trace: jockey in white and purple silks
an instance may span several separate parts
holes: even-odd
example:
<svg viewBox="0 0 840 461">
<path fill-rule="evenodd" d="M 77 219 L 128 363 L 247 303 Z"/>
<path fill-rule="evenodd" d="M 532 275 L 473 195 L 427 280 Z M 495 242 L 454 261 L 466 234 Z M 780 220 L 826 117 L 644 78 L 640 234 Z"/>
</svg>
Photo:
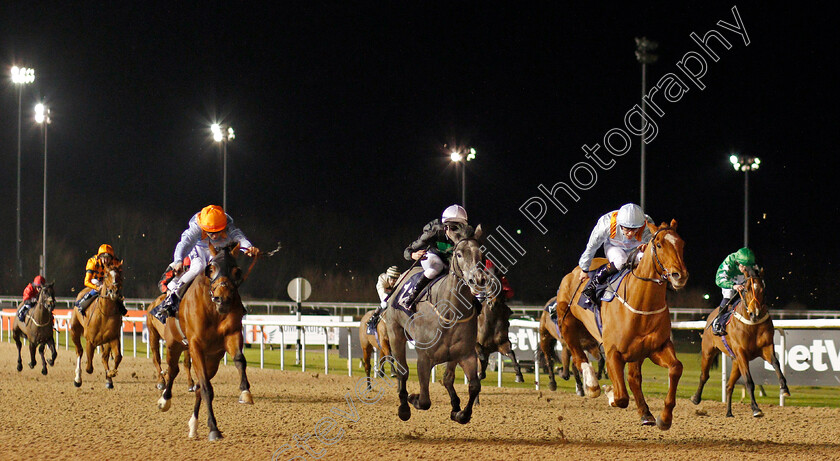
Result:
<svg viewBox="0 0 840 461">
<path fill-rule="evenodd" d="M 165 324 L 168 315 L 176 315 L 179 303 L 190 283 L 194 280 L 196 276 L 204 271 L 208 262 L 212 259 L 209 249 L 209 243 L 213 244 L 214 248 L 221 248 L 235 242 L 239 244 L 242 251 L 250 257 L 256 257 L 259 253 L 259 249 L 253 246 L 241 230 L 235 226 L 232 219 L 218 205 L 208 205 L 190 219 L 188 228 L 182 233 L 181 238 L 174 251 L 173 262 L 167 267 L 177 274 L 182 268 L 182 262 L 187 255 L 190 259 L 190 265 L 188 270 L 172 279 L 168 284 L 169 292 L 166 299 L 153 311 L 153 315 Z"/>
<path fill-rule="evenodd" d="M 638 205 L 630 203 L 624 205 L 618 210 L 603 215 L 598 221 L 591 234 L 585 250 L 579 260 L 579 266 L 582 270 L 580 276 L 580 281 L 585 282 L 588 278 L 588 272 L 596 251 L 603 244 L 604 252 L 609 263 L 599 269 L 593 277 L 593 281 L 583 290 L 583 294 L 592 300 L 595 296 L 596 285 L 605 283 L 608 278 L 619 271 L 624 265 L 630 253 L 639 246 L 651 240 L 652 234 L 645 224 L 653 222 L 651 217 L 646 215 Z M 640 252 L 638 259 L 642 256 Z"/>
</svg>

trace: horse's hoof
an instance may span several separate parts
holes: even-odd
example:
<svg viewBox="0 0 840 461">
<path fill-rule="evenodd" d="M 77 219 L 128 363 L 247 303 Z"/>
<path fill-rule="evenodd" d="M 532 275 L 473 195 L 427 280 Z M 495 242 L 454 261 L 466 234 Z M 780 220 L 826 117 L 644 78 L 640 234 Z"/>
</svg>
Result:
<svg viewBox="0 0 840 461">
<path fill-rule="evenodd" d="M 158 401 L 157 405 L 159 409 L 161 412 L 165 412 L 169 410 L 171 406 L 171 399 L 164 399 L 162 396 Z"/>
<path fill-rule="evenodd" d="M 36 363 L 32 362 L 33 363 L 28 363 L 28 365 L 30 369 L 34 369 L 34 368 L 36 365 Z"/>
<path fill-rule="evenodd" d="M 764 416 L 763 412 L 759 409 L 757 409 L 753 411 L 753 417 L 758 418 L 762 417 Z"/>
<path fill-rule="evenodd" d="M 251 406 L 254 402 L 251 394 L 249 390 L 245 390 L 240 393 L 239 403 L 242 404 L 251 404 Z"/>
<path fill-rule="evenodd" d="M 641 418 L 641 425 L 644 426 L 652 426 L 656 424 L 657 424 L 657 420 L 650 414 L 647 414 Z"/>
<path fill-rule="evenodd" d="M 42 369 L 41 373 L 46 376 L 48 373 L 47 369 L 46 368 L 46 367 Z"/>
<path fill-rule="evenodd" d="M 726 414 L 726 417 L 729 418 L 734 418 L 734 415 L 730 412 Z"/>
<path fill-rule="evenodd" d="M 671 422 L 665 422 L 659 418 L 656 418 L 656 425 L 661 431 L 669 430 L 671 426 Z"/>
<path fill-rule="evenodd" d="M 166 386 L 162 383 L 158 383 L 157 382 L 156 387 L 159 390 L 163 390 L 165 387 Z"/>
<path fill-rule="evenodd" d="M 399 405 L 398 414 L 399 418 L 403 421 L 407 421 L 410 419 L 411 413 L 410 409 L 407 403 Z"/>
<path fill-rule="evenodd" d="M 222 434 L 217 430 L 213 431 L 211 431 L 208 436 L 208 440 L 210 441 L 214 441 L 219 440 L 223 438 Z"/>
<path fill-rule="evenodd" d="M 576 395 L 578 395 L 580 397 L 585 397 L 585 393 L 582 387 L 576 384 Z"/>
<path fill-rule="evenodd" d="M 113 389 L 114 387 L 113 383 L 107 381 L 105 385 L 106 389 Z"/>
<path fill-rule="evenodd" d="M 467 424 L 471 419 L 471 414 L 468 414 L 463 411 L 460 411 L 455 414 L 454 420 L 459 423 L 462 424 Z"/>
<path fill-rule="evenodd" d="M 612 386 L 606 385 L 604 387 L 604 392 L 608 398 L 608 402 L 611 407 L 617 407 L 614 396 L 614 394 Z"/>
<path fill-rule="evenodd" d="M 188 387 L 188 392 L 195 392 L 196 390 L 196 385 L 193 385 Z"/>
<path fill-rule="evenodd" d="M 23 368 L 21 363 L 18 363 L 17 366 L 17 370 L 18 372 L 22 371 Z"/>
<path fill-rule="evenodd" d="M 523 383 L 525 382 L 523 376 L 521 375 L 517 375 L 515 379 L 515 382 L 518 383 Z"/>
<path fill-rule="evenodd" d="M 484 380 L 486 377 L 486 372 L 482 372 L 479 376 L 480 381 L 481 380 Z"/>
<path fill-rule="evenodd" d="M 790 391 L 786 388 L 780 390 L 780 395 L 786 397 L 790 397 Z"/>
<path fill-rule="evenodd" d="M 51 359 L 47 361 L 48 365 L 50 366 L 54 366 L 55 360 L 53 359 Z"/>
<path fill-rule="evenodd" d="M 696 395 L 695 395 L 691 397 L 690 400 L 693 404 L 697 405 L 699 404 L 701 400 L 700 396 Z"/>
<path fill-rule="evenodd" d="M 557 387 L 557 385 L 555 381 L 550 381 L 549 384 L 549 390 L 554 391 L 556 391 Z"/>
<path fill-rule="evenodd" d="M 81 381 L 74 381 L 74 386 L 78 388 L 81 387 L 82 384 Z"/>
</svg>

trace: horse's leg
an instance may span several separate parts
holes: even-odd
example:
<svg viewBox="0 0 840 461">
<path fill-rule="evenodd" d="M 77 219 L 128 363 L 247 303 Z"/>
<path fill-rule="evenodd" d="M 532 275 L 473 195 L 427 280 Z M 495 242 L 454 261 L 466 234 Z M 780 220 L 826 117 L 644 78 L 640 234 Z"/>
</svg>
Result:
<svg viewBox="0 0 840 461">
<path fill-rule="evenodd" d="M 18 328 L 15 328 L 13 332 L 14 341 L 15 341 L 18 353 L 17 370 L 18 372 L 22 371 L 22 363 L 21 352 L 22 344 L 21 335 L 22 331 Z"/>
<path fill-rule="evenodd" d="M 605 365 L 606 360 L 605 359 L 605 354 L 602 347 L 598 345 L 597 350 L 597 354 L 599 358 L 598 363 L 598 368 L 597 377 L 600 381 L 604 375 L 606 370 Z"/>
<path fill-rule="evenodd" d="M 367 383 L 367 388 L 370 389 L 371 388 L 370 384 L 371 362 L 371 357 L 374 349 L 370 342 L 366 342 L 366 343 L 362 345 L 362 360 L 365 372 L 366 377 L 368 378 Z M 379 374 L 381 370 L 377 370 L 377 377 Z"/>
<path fill-rule="evenodd" d="M 554 355 L 554 348 L 556 341 L 553 336 L 544 329 L 541 329 L 540 334 L 540 347 L 546 366 L 549 379 L 549 389 L 552 391 L 556 391 L 557 387 L 554 370 L 554 365 L 553 361 Z M 539 366 L 537 363 L 535 366 Z"/>
<path fill-rule="evenodd" d="M 73 341 L 76 353 L 76 363 L 74 383 L 75 387 L 80 387 L 82 383 L 81 374 L 81 362 L 84 349 L 81 343 L 81 336 L 83 329 L 81 325 L 76 318 L 77 313 L 72 313 L 70 324 L 72 341 Z"/>
<path fill-rule="evenodd" d="M 148 347 L 151 348 L 153 365 L 156 371 L 157 382 L 156 387 L 160 390 L 164 390 L 166 382 L 161 364 L 160 345 L 160 341 L 161 337 L 153 323 L 154 322 L 148 322 L 148 330 L 149 334 L 148 343 Z"/>
<path fill-rule="evenodd" d="M 39 353 L 41 357 L 42 363 L 42 372 L 41 370 L 42 375 L 47 375 L 48 371 L 47 370 L 47 362 L 45 357 L 44 352 L 46 345 L 46 341 L 45 343 L 41 343 L 38 349 L 39 349 Z"/>
<path fill-rule="evenodd" d="M 651 413 L 644 397 L 642 390 L 642 373 L 641 371 L 643 360 L 635 362 L 631 362 L 627 364 L 628 374 L 628 381 L 630 389 L 634 397 L 639 415 L 641 418 L 641 424 L 647 426 L 655 425 L 655 419 Z"/>
<path fill-rule="evenodd" d="M 457 414 L 461 411 L 460 400 L 454 388 L 455 374 L 455 367 L 457 366 L 457 362 L 451 361 L 446 363 L 443 379 L 442 379 L 441 383 L 449 393 L 451 406 L 451 411 L 450 418 L 455 422 Z"/>
<path fill-rule="evenodd" d="M 570 377 L 571 371 L 571 363 L 572 355 L 570 350 L 568 346 L 563 348 L 560 354 L 560 361 L 562 369 L 561 376 L 562 380 L 568 381 Z M 577 369 L 575 369 L 575 374 L 576 380 L 579 380 L 579 374 L 577 373 Z"/>
<path fill-rule="evenodd" d="M 88 375 L 93 373 L 93 359 L 95 347 L 91 341 L 86 341 L 85 344 L 84 349 L 86 357 L 86 366 L 85 371 Z"/>
<path fill-rule="evenodd" d="M 583 324 L 576 318 L 572 315 L 566 315 L 563 319 L 561 333 L 574 360 L 575 367 L 583 373 L 584 389 L 586 396 L 593 398 L 597 397 L 602 393 L 594 370 L 589 362 L 581 346 L 579 329 L 584 328 Z M 621 379 L 623 384 L 623 373 Z"/>
<path fill-rule="evenodd" d="M 214 394 L 213 388 L 210 383 L 210 378 L 216 371 L 209 368 L 210 359 L 203 354 L 194 340 L 189 342 L 191 358 L 198 381 L 198 388 L 196 392 L 194 409 L 189 422 L 189 437 L 194 438 L 196 434 L 196 429 L 198 418 L 198 414 L 202 400 L 206 401 L 208 415 L 207 424 L 210 431 L 208 437 L 211 441 L 220 439 L 222 436 L 217 426 L 215 416 L 212 407 L 212 401 Z"/>
<path fill-rule="evenodd" d="M 118 372 L 118 368 L 123 358 L 120 345 L 122 331 L 120 331 L 120 336 L 115 339 L 111 341 L 110 346 L 111 352 L 114 360 L 113 369 L 107 373 L 107 377 L 110 379 L 116 376 Z M 113 383 L 110 385 L 113 386 Z"/>
<path fill-rule="evenodd" d="M 483 380 L 486 378 L 486 369 L 488 365 L 489 359 L 489 354 L 482 345 L 477 345 L 476 351 L 477 353 L 477 360 L 480 372 L 479 373 L 479 378 Z"/>
<path fill-rule="evenodd" d="M 739 367 L 742 371 L 746 382 L 745 386 L 750 396 L 751 402 L 751 407 L 754 417 L 762 417 L 763 413 L 760 409 L 755 399 L 755 387 L 749 367 L 749 360 L 742 348 L 736 355 L 736 360 L 738 361 Z"/>
<path fill-rule="evenodd" d="M 622 408 L 626 408 L 629 403 L 629 395 L 626 387 L 625 378 L 625 362 L 620 353 L 616 349 L 614 345 L 605 351 L 607 356 L 606 362 L 612 385 L 604 387 L 608 398 L 608 402 L 610 406 Z"/>
<path fill-rule="evenodd" d="M 427 410 L 431 407 L 431 403 L 429 393 L 429 387 L 432 359 L 427 353 L 419 352 L 417 360 L 417 372 L 420 389 L 420 394 L 410 394 L 408 397 L 408 402 L 412 404 L 417 410 Z"/>
<path fill-rule="evenodd" d="M 244 339 L 240 330 L 233 334 L 227 336 L 225 339 L 226 350 L 233 358 L 234 363 L 240 375 L 240 391 L 239 403 L 246 404 L 253 404 L 254 402 L 250 390 L 250 385 L 247 377 L 246 368 L 247 364 L 242 350 Z M 208 410 L 210 407 L 210 401 L 208 401 Z"/>
<path fill-rule="evenodd" d="M 662 412 L 660 417 L 656 421 L 657 427 L 662 430 L 668 430 L 671 426 L 673 415 L 673 409 L 676 403 L 676 397 L 677 387 L 683 371 L 683 366 L 676 356 L 672 341 L 669 339 L 659 350 L 655 351 L 650 355 L 650 359 L 656 364 L 669 369 L 669 385 Z M 612 370 L 609 375 L 612 377 Z"/>
<path fill-rule="evenodd" d="M 584 398 L 585 394 L 584 389 L 579 370 L 575 366 L 570 366 L 572 374 L 574 378 L 575 382 L 575 394 Z"/>
<path fill-rule="evenodd" d="M 195 392 L 196 388 L 196 385 L 192 376 L 191 369 L 192 363 L 191 365 L 191 360 L 189 350 L 185 349 L 183 353 L 184 358 L 183 361 L 184 367 L 187 374 L 188 384 L 188 392 Z"/>
<path fill-rule="evenodd" d="M 510 341 L 503 343 L 499 346 L 499 352 L 510 358 L 513 364 L 515 371 L 516 376 L 515 378 L 515 382 L 520 383 L 524 383 L 524 378 L 521 372 L 520 366 L 516 358 L 515 353 L 511 346 Z"/>
<path fill-rule="evenodd" d="M 106 379 L 106 389 L 113 389 L 113 382 L 109 363 L 111 358 L 112 351 L 112 347 L 113 347 L 111 342 L 101 344 L 101 360 L 103 364 L 104 371 Z"/>
<path fill-rule="evenodd" d="M 222 354 L 216 357 L 208 356 L 204 356 L 204 375 L 206 382 L 206 386 L 202 386 L 203 393 L 202 397 L 206 404 L 208 414 L 208 418 L 207 422 L 209 430 L 208 440 L 213 441 L 223 438 L 221 433 L 218 428 L 213 407 L 214 391 L 211 380 L 217 372 L 222 359 Z M 246 376 L 244 379 L 246 385 L 248 385 Z M 250 399 L 250 390 L 247 390 L 248 396 Z M 244 363 L 244 354 L 242 358 Z M 240 401 L 240 403 L 248 403 Z"/>
<path fill-rule="evenodd" d="M 164 412 L 168 410 L 171 405 L 172 391 L 173 383 L 179 372 L 179 367 L 178 363 L 181 353 L 181 346 L 173 344 L 173 346 L 167 346 L 167 365 L 166 380 L 163 392 L 157 403 L 159 410 Z"/>
<path fill-rule="evenodd" d="M 387 339 L 380 339 L 381 347 L 381 353 L 382 357 L 387 357 L 391 356 L 391 350 L 390 341 Z M 391 371 L 390 377 L 397 377 L 395 365 L 393 360 L 390 361 Z M 384 376 L 384 370 L 379 369 L 380 374 L 381 372 L 380 376 Z M 380 366 L 377 364 L 377 368 Z"/>
<path fill-rule="evenodd" d="M 400 402 L 398 409 L 398 416 L 403 421 L 410 420 L 411 412 L 408 402 L 407 382 L 409 375 L 409 371 L 406 356 L 406 340 L 402 328 L 398 325 L 394 328 L 389 328 L 389 337 L 394 333 L 391 344 L 394 358 L 397 362 L 401 366 L 397 373 L 398 377 L 398 395 Z"/>
<path fill-rule="evenodd" d="M 772 343 L 763 348 L 761 354 L 764 360 L 771 364 L 775 371 L 780 384 L 780 395 L 786 396 L 790 396 L 790 392 L 787 385 L 786 380 L 781 370 L 779 361 L 774 349 L 774 345 Z"/>
<path fill-rule="evenodd" d="M 695 405 L 699 404 L 702 398 L 702 393 L 705 385 L 709 378 L 709 372 L 712 362 L 717 356 L 719 353 L 718 349 L 714 346 L 714 342 L 711 337 L 711 333 L 705 333 L 704 331 L 701 347 L 701 373 L 698 388 L 694 395 L 690 399 Z"/>
<path fill-rule="evenodd" d="M 37 362 L 36 361 L 36 345 L 34 341 L 30 340 L 28 344 L 29 349 L 30 353 L 30 361 L 28 364 L 29 368 L 32 369 L 34 368 Z"/>
<path fill-rule="evenodd" d="M 731 410 L 731 399 L 733 391 L 741 374 L 740 368 L 738 362 L 734 361 L 731 372 L 729 378 L 727 382 L 726 391 L 726 406 L 727 408 L 726 417 L 734 417 Z"/>
<path fill-rule="evenodd" d="M 468 379 L 469 399 L 467 405 L 463 410 L 456 413 L 455 417 L 455 421 L 464 424 L 468 423 L 471 418 L 473 406 L 477 399 L 481 389 L 481 382 L 478 378 L 476 363 L 472 356 L 461 360 L 460 365 Z"/>
<path fill-rule="evenodd" d="M 50 337 L 47 344 L 48 344 L 51 354 L 51 356 L 49 360 L 48 358 L 48 363 L 50 366 L 54 366 L 55 361 L 57 357 L 57 353 L 54 336 L 50 335 Z"/>
</svg>

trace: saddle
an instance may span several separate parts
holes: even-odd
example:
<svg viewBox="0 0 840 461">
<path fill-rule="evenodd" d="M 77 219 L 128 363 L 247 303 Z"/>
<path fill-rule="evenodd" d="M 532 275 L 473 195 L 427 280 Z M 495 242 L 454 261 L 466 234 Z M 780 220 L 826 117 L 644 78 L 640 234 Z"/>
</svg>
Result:
<svg viewBox="0 0 840 461">
<path fill-rule="evenodd" d="M 722 314 L 719 318 L 717 316 L 714 320 L 713 318 L 712 325 L 719 321 L 718 325 L 722 331 L 726 332 L 726 328 L 731 321 L 736 308 L 741 302 L 741 298 L 737 300 L 732 302 L 726 312 Z"/>
<path fill-rule="evenodd" d="M 600 310 L 601 304 L 600 300 L 608 302 L 613 300 L 617 290 L 624 278 L 632 269 L 626 265 L 620 271 L 610 277 L 605 283 L 596 285 L 596 301 L 582 295 L 578 299 L 578 306 L 589 311 L 593 312 L 599 332 L 602 333 L 602 326 Z M 594 269 L 596 270 L 588 271 L 591 280 L 587 283 L 594 283 L 594 274 L 599 268 Z"/>
<path fill-rule="evenodd" d="M 423 271 L 419 271 L 409 277 L 407 281 L 401 286 L 399 291 L 391 295 L 392 301 L 388 301 L 393 307 L 402 311 L 411 317 L 416 313 L 415 304 L 426 295 L 433 286 L 446 276 L 446 273 L 442 273 L 432 281 L 414 298 L 414 302 L 409 306 L 405 307 L 403 304 L 410 298 L 412 293 L 416 288 L 420 280 L 423 275 Z"/>
</svg>

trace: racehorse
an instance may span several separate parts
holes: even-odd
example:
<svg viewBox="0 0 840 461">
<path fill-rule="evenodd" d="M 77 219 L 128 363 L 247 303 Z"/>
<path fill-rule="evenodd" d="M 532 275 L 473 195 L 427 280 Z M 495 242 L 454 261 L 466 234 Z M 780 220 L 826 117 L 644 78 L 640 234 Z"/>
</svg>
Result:
<svg viewBox="0 0 840 461">
<path fill-rule="evenodd" d="M 545 361 L 546 368 L 549 378 L 549 389 L 555 391 L 557 387 L 554 368 L 554 362 L 558 360 L 562 365 L 561 379 L 569 380 L 570 373 L 574 375 L 576 386 L 576 394 L 584 397 L 583 385 L 578 368 L 570 366 L 571 353 L 568 346 L 560 333 L 558 325 L 552 320 L 550 314 L 544 309 L 556 301 L 556 297 L 552 297 L 545 305 L 540 318 L 540 348 L 541 354 Z M 598 357 L 598 367 L 597 378 L 601 379 L 604 371 L 605 361 L 598 342 L 586 331 L 580 331 L 581 347 L 594 357 Z M 562 344 L 561 359 L 557 358 L 555 348 L 558 341 Z"/>
<path fill-rule="evenodd" d="M 70 327 L 72 340 L 75 346 L 77 356 L 74 383 L 75 387 L 80 387 L 82 383 L 81 374 L 81 363 L 83 354 L 87 356 L 87 365 L 85 371 L 90 375 L 93 371 L 93 357 L 94 349 L 98 346 L 102 346 L 101 357 L 106 375 L 106 388 L 113 389 L 112 377 L 116 376 L 118 367 L 122 359 L 122 355 L 120 346 L 122 334 L 122 320 L 117 301 L 122 300 L 122 275 L 120 269 L 114 265 L 106 267 L 105 274 L 99 289 L 99 295 L 86 310 L 86 315 L 82 316 L 77 307 L 72 310 L 70 321 Z M 109 361 L 112 355 L 114 360 L 113 371 L 109 367 Z M 85 336 L 86 342 L 83 349 L 81 342 L 81 335 Z"/>
<path fill-rule="evenodd" d="M 369 311 L 361 318 L 359 329 L 359 338 L 363 354 L 362 360 L 367 378 L 370 378 L 371 368 L 371 360 L 374 349 L 380 352 L 380 363 L 382 358 L 390 356 L 391 352 L 390 342 L 388 338 L 386 322 L 382 320 L 377 323 L 378 342 L 376 336 L 367 334 L 367 323 L 374 311 Z M 375 364 L 374 368 L 377 372 L 379 376 L 384 376 L 384 370 L 380 369 L 381 364 Z"/>
<path fill-rule="evenodd" d="M 53 367 L 57 354 L 53 332 L 54 319 L 53 314 L 55 302 L 53 283 L 43 285 L 36 303 L 27 313 L 23 323 L 16 316 L 13 328 L 13 334 L 18 352 L 17 371 L 22 371 L 21 349 L 22 345 L 21 336 L 25 335 L 29 343 L 30 357 L 29 368 L 34 368 L 36 364 L 35 350 L 38 345 L 43 366 L 41 373 L 47 375 L 47 364 Z M 51 353 L 51 358 L 46 360 L 44 354 L 45 346 L 49 346 Z"/>
<path fill-rule="evenodd" d="M 759 357 L 772 364 L 780 383 L 780 395 L 791 396 L 774 349 L 774 326 L 764 299 L 764 269 L 757 273 L 750 267 L 742 272 L 746 278 L 743 289 L 739 292 L 741 301 L 734 305 L 734 321 L 728 324 L 726 336 L 714 336 L 710 327 L 718 311 L 714 310 L 708 317 L 706 327 L 702 333 L 701 374 L 699 386 L 691 400 L 695 405 L 700 403 L 704 386 L 709 377 L 709 369 L 714 358 L 721 352 L 734 356 L 734 361 L 726 389 L 727 417 L 733 417 L 731 409 L 731 398 L 734 387 L 742 374 L 746 377 L 746 386 L 751 398 L 751 406 L 754 417 L 760 417 L 764 415 L 757 405 L 754 394 L 754 384 L 749 368 L 749 361 Z"/>
<path fill-rule="evenodd" d="M 416 409 L 425 410 L 430 409 L 429 386 L 431 370 L 436 364 L 447 363 L 442 383 L 449 393 L 451 406 L 450 419 L 464 425 L 470 421 L 473 406 L 481 388 L 477 370 L 476 338 L 477 332 L 477 311 L 480 304 L 474 296 L 482 294 L 487 284 L 488 278 L 483 270 L 484 261 L 478 240 L 482 233 L 479 225 L 472 237 L 462 236 L 455 241 L 448 274 L 429 288 L 427 292 L 418 298 L 415 311 L 410 315 L 395 306 L 396 295 L 390 298 L 387 319 L 387 330 L 396 363 L 399 384 L 398 391 L 400 402 L 398 415 L 404 422 L 410 418 L 411 412 L 408 403 L 412 403 Z M 418 355 L 417 370 L 421 393 L 408 395 L 406 384 L 409 373 L 406 358 L 406 343 L 409 338 L 415 341 Z M 460 409 L 460 400 L 454 389 L 455 369 L 459 364 L 468 378 L 469 400 L 464 410 Z M 423 269 L 417 268 L 412 270 L 394 290 L 398 292 L 408 279 Z"/>
<path fill-rule="evenodd" d="M 510 325 L 509 318 L 513 313 L 504 300 L 504 293 L 500 290 L 493 290 L 483 302 L 482 310 L 478 317 L 477 338 L 476 350 L 480 364 L 479 378 L 483 380 L 486 376 L 486 369 L 488 365 L 489 355 L 494 352 L 498 352 L 510 358 L 515 369 L 515 382 L 524 382 L 520 367 L 509 339 L 509 329 Z"/>
<path fill-rule="evenodd" d="M 174 338 L 180 338 L 181 334 L 177 329 L 175 322 L 168 322 L 165 326 L 150 312 L 165 299 L 166 295 L 165 293 L 161 295 L 150 304 L 146 313 L 146 323 L 149 334 L 149 340 L 148 344 L 152 351 L 152 359 L 158 379 L 157 388 L 161 390 L 165 388 L 166 378 L 165 380 L 166 372 L 161 369 L 161 357 L 159 345 L 159 341 L 163 338 L 166 344 L 171 344 L 177 351 L 168 351 L 168 353 L 173 353 L 181 355 L 182 351 L 184 356 L 183 363 L 187 374 L 188 384 L 188 392 L 195 392 L 195 385 L 191 371 L 191 363 L 189 351 L 180 341 Z"/>
<path fill-rule="evenodd" d="M 231 356 L 240 375 L 240 404 L 254 404 L 246 372 L 246 360 L 242 351 L 243 346 L 242 319 L 246 312 L 237 289 L 244 280 L 242 272 L 237 265 L 234 255 L 239 249 L 239 245 L 224 247 L 218 250 L 210 244 L 209 249 L 212 256 L 204 273 L 197 276 L 187 290 L 181 302 L 177 319 L 170 317 L 167 321 L 167 325 L 178 320 L 175 330 L 184 332 L 188 345 L 191 361 L 198 381 L 196 389 L 194 410 L 189 421 L 189 437 L 194 438 L 196 434 L 198 415 L 202 400 L 206 401 L 208 416 L 207 424 L 209 429 L 208 440 L 217 440 L 223 437 L 218 429 L 212 405 L 214 394 L 211 382 L 226 351 Z M 167 342 L 168 354 L 168 368 L 165 388 L 158 402 L 158 408 L 162 411 L 167 411 L 171 405 L 173 382 L 179 371 L 178 364 L 183 336 L 179 335 Z"/>
<path fill-rule="evenodd" d="M 600 304 L 603 334 L 599 330 L 593 313 L 578 306 L 582 283 L 578 282 L 581 268 L 577 267 L 563 279 L 558 292 L 558 316 L 562 315 L 561 332 L 567 343 L 577 366 L 583 373 L 585 393 L 592 398 L 601 395 L 598 380 L 581 347 L 581 336 L 584 328 L 597 340 L 603 343 L 609 376 L 613 386 L 605 388 L 610 406 L 626 408 L 629 402 L 625 381 L 625 363 L 629 372 L 628 379 L 643 426 L 656 424 L 661 430 L 668 430 L 672 423 L 677 386 L 683 370 L 682 363 L 677 359 L 671 337 L 671 326 L 666 297 L 667 283 L 675 289 L 684 288 L 689 275 L 683 260 L 684 242 L 676 232 L 677 220 L 672 220 L 669 225 L 663 223 L 658 227 L 648 223 L 653 238 L 640 249 L 643 255 L 640 261 L 617 287 L 614 300 Z M 647 357 L 657 365 L 669 368 L 669 386 L 661 416 L 654 420 L 642 392 L 641 364 Z M 605 259 L 597 258 L 592 267 L 606 263 Z"/>
</svg>

